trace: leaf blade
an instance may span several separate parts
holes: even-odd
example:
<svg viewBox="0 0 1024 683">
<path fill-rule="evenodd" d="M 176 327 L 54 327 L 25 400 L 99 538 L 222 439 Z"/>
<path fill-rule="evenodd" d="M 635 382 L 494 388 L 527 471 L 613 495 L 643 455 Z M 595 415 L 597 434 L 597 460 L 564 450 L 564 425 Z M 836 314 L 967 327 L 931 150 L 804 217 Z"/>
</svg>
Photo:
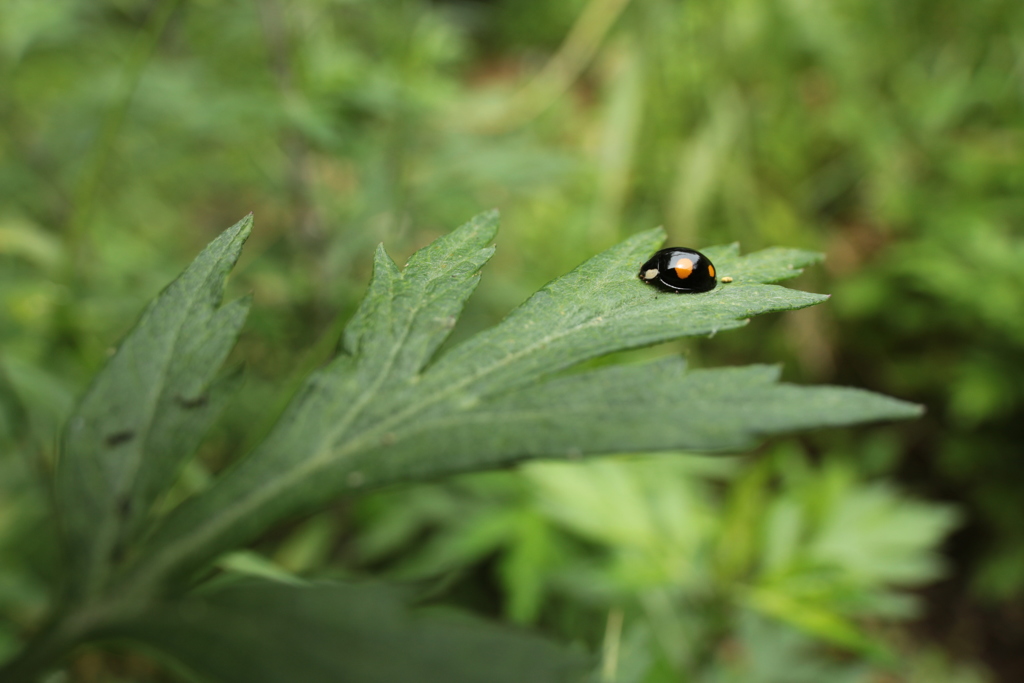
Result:
<svg viewBox="0 0 1024 683">
<path fill-rule="evenodd" d="M 498 467 L 526 458 L 578 458 L 585 454 L 669 450 L 708 452 L 733 452 L 753 446 L 759 438 L 808 428 L 845 426 L 872 421 L 920 416 L 920 406 L 858 389 L 824 386 L 804 387 L 778 382 L 778 367 L 756 366 L 688 371 L 681 359 L 671 358 L 660 362 L 610 367 L 551 380 L 503 394 L 461 410 L 449 405 L 394 433 L 394 444 L 356 456 L 351 465 L 365 485 L 378 485 L 474 469 Z M 418 446 L 424 442 L 438 445 L 444 457 L 432 459 Z"/>
<path fill-rule="evenodd" d="M 277 683 L 281 681 L 332 683 L 341 680 L 357 683 L 390 683 L 395 680 L 416 683 L 475 683 L 479 681 L 557 683 L 580 680 L 582 659 L 537 636 L 462 615 L 456 616 L 410 609 L 394 589 L 379 585 L 354 585 L 335 583 L 293 585 L 249 579 L 169 604 L 107 630 L 101 636 L 140 642 L 161 651 L 192 672 L 223 683 Z"/>
<path fill-rule="evenodd" d="M 799 267 L 818 259 L 821 255 L 795 250 L 776 250 L 767 257 L 735 257 L 738 246 L 721 250 L 729 268 L 737 271 L 737 284 L 721 284 L 710 292 L 683 295 L 662 293 L 639 281 L 635 268 L 663 243 L 664 231 L 658 228 L 638 234 L 592 258 L 568 274 L 549 283 L 495 327 L 481 333 L 450 351 L 431 369 L 426 380 L 440 386 L 447 385 L 466 366 L 478 368 L 479 381 L 465 383 L 473 392 L 486 395 L 495 387 L 506 388 L 610 352 L 649 345 L 686 336 L 710 334 L 744 325 L 746 318 L 764 313 L 803 308 L 825 300 L 829 297 L 777 287 L 765 283 L 800 273 Z"/>
<path fill-rule="evenodd" d="M 151 304 L 88 389 L 68 423 L 56 474 L 57 498 L 73 580 L 71 594 L 86 594 L 98 587 L 123 546 L 139 530 L 158 496 L 169 486 L 183 460 L 192 453 L 223 402 L 226 385 L 214 379 L 238 335 L 250 305 L 247 299 L 221 306 L 224 282 L 253 226 L 250 215 L 220 235 Z"/>
</svg>

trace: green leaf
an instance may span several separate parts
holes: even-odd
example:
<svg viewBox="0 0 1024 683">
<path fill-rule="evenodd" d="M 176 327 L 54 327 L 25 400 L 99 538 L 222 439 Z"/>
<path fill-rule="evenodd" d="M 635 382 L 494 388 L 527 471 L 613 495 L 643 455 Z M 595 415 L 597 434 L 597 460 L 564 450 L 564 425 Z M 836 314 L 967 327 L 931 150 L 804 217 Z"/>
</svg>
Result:
<svg viewBox="0 0 1024 683">
<path fill-rule="evenodd" d="M 959 515 L 950 507 L 908 500 L 889 486 L 880 483 L 842 491 L 819 516 L 819 528 L 808 552 L 814 562 L 840 567 L 857 581 L 872 585 L 913 585 L 935 580 L 943 574 L 943 559 L 928 551 L 938 545 L 959 523 Z"/>
<path fill-rule="evenodd" d="M 810 601 L 802 601 L 784 592 L 762 587 L 751 589 L 744 597 L 749 605 L 763 613 L 791 623 L 807 633 L 840 646 L 846 647 L 883 660 L 892 660 L 892 654 L 888 652 L 886 646 L 880 639 L 874 638 L 856 624 L 846 617 Z"/>
<path fill-rule="evenodd" d="M 394 444 L 353 457 L 353 470 L 360 473 L 362 481 L 374 484 L 501 465 L 516 459 L 539 457 L 578 457 L 584 454 L 682 449 L 707 452 L 744 450 L 756 443 L 756 436 L 824 426 L 836 426 L 883 419 L 914 417 L 920 413 L 917 406 L 865 391 L 838 387 L 801 387 L 778 383 L 779 369 L 773 365 L 689 371 L 681 359 L 673 358 L 634 366 L 615 366 L 550 380 L 487 399 L 457 412 L 440 408 L 424 412 L 416 422 L 393 429 Z M 443 444 L 443 460 L 424 453 L 422 443 Z"/>
<path fill-rule="evenodd" d="M 145 585 L 166 574 L 187 572 L 257 535 L 279 518 L 316 506 L 349 489 L 458 471 L 496 467 L 522 458 L 571 456 L 600 452 L 667 449 L 727 450 L 747 447 L 760 435 L 805 428 L 917 415 L 915 406 L 865 392 L 827 387 L 807 389 L 777 384 L 777 369 L 764 367 L 688 372 L 680 360 L 609 368 L 566 377 L 550 376 L 585 360 L 615 351 L 741 326 L 750 315 L 810 306 L 827 298 L 766 283 L 798 274 L 800 267 L 819 258 L 811 252 L 777 249 L 741 258 L 735 245 L 706 250 L 721 274 L 734 279 L 710 292 L 691 295 L 663 294 L 637 280 L 636 269 L 664 240 L 660 229 L 641 233 L 599 255 L 542 289 L 495 327 L 476 335 L 427 366 L 477 282 L 479 269 L 489 257 L 498 216 L 486 213 L 418 252 L 402 271 L 379 249 L 370 290 L 344 335 L 344 354 L 309 379 L 266 441 L 201 495 L 183 504 L 151 538 L 135 580 Z"/>
<path fill-rule="evenodd" d="M 829 297 L 763 284 L 799 274 L 798 267 L 818 260 L 818 254 L 793 250 L 777 250 L 774 269 L 766 267 L 759 255 L 738 257 L 738 245 L 707 250 L 722 276 L 731 275 L 736 281 L 699 295 L 664 294 L 640 282 L 636 274 L 639 265 L 661 246 L 665 235 L 660 228 L 639 234 L 595 257 L 540 290 L 499 325 L 477 335 L 441 358 L 423 382 L 446 393 L 460 392 L 462 400 L 529 383 L 532 379 L 611 352 L 653 344 L 685 336 L 709 334 L 746 325 L 748 317 L 769 312 L 802 308 L 825 300 Z"/>
<path fill-rule="evenodd" d="M 143 528 L 155 500 L 168 489 L 184 460 L 195 451 L 208 425 L 223 404 L 234 378 L 216 380 L 216 375 L 235 341 L 249 309 L 248 298 L 221 306 L 224 282 L 250 231 L 253 219 L 247 217 L 215 239 L 176 281 L 153 302 L 93 382 L 68 423 L 56 475 L 56 491 L 71 572 L 73 593 L 88 594 L 100 587 L 116 559 Z"/>
<path fill-rule="evenodd" d="M 101 636 L 138 642 L 165 654 L 192 674 L 222 683 L 279 683 L 286 680 L 307 683 L 396 683 L 477 683 L 481 680 L 496 683 L 549 683 L 582 680 L 582 657 L 574 656 L 538 636 L 460 615 L 410 608 L 395 590 L 379 585 L 324 583 L 299 586 L 249 579 L 159 607 L 146 614 L 103 631 Z"/>
</svg>

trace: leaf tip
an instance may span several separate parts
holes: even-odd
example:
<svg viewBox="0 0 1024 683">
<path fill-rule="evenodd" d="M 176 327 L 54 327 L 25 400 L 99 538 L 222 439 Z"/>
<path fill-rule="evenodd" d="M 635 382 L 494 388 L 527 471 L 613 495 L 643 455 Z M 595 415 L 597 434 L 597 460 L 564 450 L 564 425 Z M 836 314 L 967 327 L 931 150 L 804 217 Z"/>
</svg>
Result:
<svg viewBox="0 0 1024 683">
<path fill-rule="evenodd" d="M 254 225 L 254 213 L 251 211 L 247 214 L 233 226 L 228 231 L 234 239 L 238 239 L 243 242 L 249 237 Z"/>
<path fill-rule="evenodd" d="M 498 209 L 494 208 L 483 212 L 473 217 L 465 227 L 468 230 L 478 235 L 479 241 L 486 242 L 492 241 L 496 236 L 500 220 L 500 213 Z"/>
<path fill-rule="evenodd" d="M 918 418 L 923 416 L 927 413 L 927 409 L 925 405 L 896 399 L 902 404 L 906 412 L 908 418 Z"/>
<path fill-rule="evenodd" d="M 250 213 L 223 232 L 204 249 L 197 262 L 205 256 L 211 256 L 221 263 L 226 272 L 237 262 L 244 244 L 250 235 L 253 227 L 253 214 Z"/>
<path fill-rule="evenodd" d="M 915 419 L 922 417 L 925 413 L 927 408 L 923 405 L 883 395 L 873 394 L 880 402 L 878 415 L 873 416 L 875 421 L 889 421 Z"/>
<path fill-rule="evenodd" d="M 387 252 L 383 243 L 379 243 L 375 251 L 373 273 L 375 279 L 385 274 L 396 275 L 400 273 L 400 269 Z"/>
<path fill-rule="evenodd" d="M 383 242 L 379 242 L 374 251 L 374 258 L 375 262 L 379 260 L 384 259 L 390 260 Z"/>
</svg>

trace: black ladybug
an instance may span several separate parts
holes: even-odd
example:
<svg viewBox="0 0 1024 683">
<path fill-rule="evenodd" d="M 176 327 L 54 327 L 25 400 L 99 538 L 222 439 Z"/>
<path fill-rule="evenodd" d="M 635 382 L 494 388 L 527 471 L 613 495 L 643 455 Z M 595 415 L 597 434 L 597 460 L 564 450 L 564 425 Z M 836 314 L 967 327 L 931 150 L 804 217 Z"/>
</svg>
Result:
<svg viewBox="0 0 1024 683">
<path fill-rule="evenodd" d="M 706 292 L 715 288 L 717 283 L 715 268 L 708 258 L 696 250 L 678 247 L 659 250 L 639 270 L 639 278 L 644 282 L 667 292 L 682 293 Z"/>
</svg>

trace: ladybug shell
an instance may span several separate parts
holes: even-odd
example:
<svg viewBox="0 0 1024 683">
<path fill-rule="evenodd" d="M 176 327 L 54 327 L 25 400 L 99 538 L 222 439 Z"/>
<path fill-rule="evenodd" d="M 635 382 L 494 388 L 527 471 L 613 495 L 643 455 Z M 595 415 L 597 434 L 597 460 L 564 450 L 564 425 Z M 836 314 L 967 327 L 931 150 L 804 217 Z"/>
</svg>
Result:
<svg viewBox="0 0 1024 683">
<path fill-rule="evenodd" d="M 689 293 L 704 292 L 714 289 L 717 283 L 715 268 L 708 258 L 696 250 L 678 247 L 674 247 L 658 250 L 641 268 L 638 275 L 641 280 L 664 291 L 678 293 Z"/>
</svg>

